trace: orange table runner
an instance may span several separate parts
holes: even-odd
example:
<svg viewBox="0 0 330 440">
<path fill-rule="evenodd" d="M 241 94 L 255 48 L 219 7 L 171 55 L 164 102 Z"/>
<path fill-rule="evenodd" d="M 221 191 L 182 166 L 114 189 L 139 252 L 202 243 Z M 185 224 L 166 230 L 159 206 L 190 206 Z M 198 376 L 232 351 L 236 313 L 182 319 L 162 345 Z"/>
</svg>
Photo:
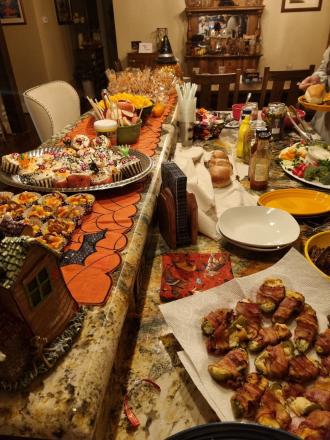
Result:
<svg viewBox="0 0 330 440">
<path fill-rule="evenodd" d="M 75 230 L 70 243 L 66 248 L 61 263 L 62 274 L 71 293 L 78 303 L 83 304 L 104 305 L 108 298 L 113 284 L 112 273 L 121 265 L 121 252 L 126 247 L 128 240 L 126 235 L 133 226 L 134 222 L 134 217 L 137 212 L 137 205 L 141 198 L 141 193 L 145 187 L 142 182 L 120 189 L 116 189 L 107 194 L 95 192 L 97 198 L 91 213 L 85 217 L 81 226 Z M 142 128 L 138 142 L 132 146 L 149 157 L 153 156 L 160 139 L 162 124 L 174 107 L 176 100 L 176 96 L 171 96 L 161 117 L 155 118 L 151 116 Z M 79 121 L 76 125 L 66 136 L 71 138 L 78 134 L 85 134 L 91 138 L 95 137 L 95 132 L 93 127 L 94 117 L 89 116 Z"/>
</svg>

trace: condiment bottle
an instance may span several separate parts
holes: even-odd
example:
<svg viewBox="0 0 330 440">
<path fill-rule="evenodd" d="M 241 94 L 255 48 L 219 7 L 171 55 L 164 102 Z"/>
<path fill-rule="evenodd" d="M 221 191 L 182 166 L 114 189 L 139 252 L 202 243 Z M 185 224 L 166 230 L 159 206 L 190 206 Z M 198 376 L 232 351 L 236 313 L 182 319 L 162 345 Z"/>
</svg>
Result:
<svg viewBox="0 0 330 440">
<path fill-rule="evenodd" d="M 107 119 L 102 119 L 94 122 L 94 127 L 97 136 L 103 135 L 107 137 L 110 141 L 112 147 L 113 146 L 117 145 L 117 127 L 118 129 L 117 123 L 115 120 Z"/>
<path fill-rule="evenodd" d="M 243 156 L 243 161 L 249 164 L 248 177 L 250 180 L 251 165 L 250 167 L 251 159 L 257 148 L 257 145 L 258 133 L 262 131 L 267 131 L 267 129 L 264 122 L 262 121 L 255 121 L 258 123 L 253 127 L 251 127 L 252 132 L 250 146 L 249 151 L 245 153 L 246 157 L 248 155 L 249 157 L 248 162 L 245 161 Z"/>
<path fill-rule="evenodd" d="M 240 158 L 243 158 L 244 145 L 245 143 L 250 142 L 251 132 L 250 123 L 251 109 L 244 109 L 242 113 L 241 119 L 241 123 L 239 128 L 238 137 L 236 148 L 236 156 Z"/>
<path fill-rule="evenodd" d="M 269 170 L 270 166 L 271 158 L 269 147 L 269 140 L 271 136 L 271 132 L 267 131 L 258 131 L 257 138 L 256 146 L 256 150 L 251 158 L 249 174 L 250 178 L 250 188 L 254 190 L 263 190 L 267 188 L 269 176 Z"/>
<path fill-rule="evenodd" d="M 266 123 L 271 133 L 273 140 L 278 140 L 282 139 L 283 135 L 284 125 L 284 119 L 286 112 L 286 104 L 279 102 L 275 102 L 273 103 L 269 103 L 266 118 Z"/>
</svg>

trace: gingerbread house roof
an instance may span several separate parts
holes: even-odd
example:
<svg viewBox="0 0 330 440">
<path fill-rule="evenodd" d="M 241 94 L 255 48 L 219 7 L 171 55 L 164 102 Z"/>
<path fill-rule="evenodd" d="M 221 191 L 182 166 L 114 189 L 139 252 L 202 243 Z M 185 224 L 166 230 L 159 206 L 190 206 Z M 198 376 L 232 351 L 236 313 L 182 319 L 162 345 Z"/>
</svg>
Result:
<svg viewBox="0 0 330 440">
<path fill-rule="evenodd" d="M 22 236 L 18 237 L 5 237 L 0 243 L 0 253 L 1 257 L 0 262 L 0 286 L 10 290 L 17 278 L 29 252 L 32 246 L 39 246 L 44 248 L 49 252 L 58 255 L 57 252 L 39 242 L 38 240 L 27 236 Z"/>
</svg>

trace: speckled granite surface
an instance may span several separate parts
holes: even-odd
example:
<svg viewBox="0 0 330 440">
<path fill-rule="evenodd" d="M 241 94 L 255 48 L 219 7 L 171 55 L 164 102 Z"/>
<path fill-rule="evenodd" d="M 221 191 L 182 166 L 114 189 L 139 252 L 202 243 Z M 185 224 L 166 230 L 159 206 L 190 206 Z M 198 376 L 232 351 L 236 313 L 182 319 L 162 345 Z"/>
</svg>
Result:
<svg viewBox="0 0 330 440">
<path fill-rule="evenodd" d="M 167 157 L 170 146 L 171 135 L 164 136 L 157 152 L 157 163 L 153 172 L 153 178 L 143 196 L 135 225 L 129 236 L 130 243 L 123 255 L 124 263 L 120 272 L 114 278 L 116 285 L 105 308 L 93 307 L 89 308 L 82 333 L 72 350 L 50 375 L 35 384 L 31 391 L 20 394 L 0 394 L 0 435 L 11 435 L 47 439 L 93 439 L 97 440 L 156 439 L 163 440 L 169 435 L 192 426 L 217 420 L 215 415 L 194 385 L 178 359 L 177 352 L 180 348 L 171 334 L 158 309 L 161 271 L 161 254 L 169 250 L 154 226 L 152 230 L 151 240 L 148 244 L 145 262 L 142 254 L 153 211 L 159 184 L 160 162 Z M 263 269 L 277 261 L 286 251 L 256 255 L 222 242 L 218 243 L 199 235 L 198 245 L 179 250 L 210 252 L 225 249 L 230 252 L 235 276 L 244 276 Z M 131 428 L 123 412 L 123 397 L 131 389 L 130 403 L 141 425 L 135 430 Z M 273 166 L 271 173 L 271 187 L 301 186 L 296 181 L 288 180 L 279 167 Z M 136 301 L 136 309 L 132 304 L 132 290 L 134 279 L 144 260 L 144 276 L 141 280 L 141 289 Z M 144 378 L 152 378 L 161 388 L 160 393 L 148 385 L 135 383 Z M 301 224 L 302 233 L 308 232 L 310 226 Z M 301 241 L 295 245 L 301 251 Z"/>
<path fill-rule="evenodd" d="M 146 272 L 137 310 L 137 316 L 131 316 L 126 323 L 119 346 L 120 348 L 112 374 L 110 385 L 112 391 L 104 417 L 108 422 L 106 440 L 119 440 L 134 439 L 138 440 L 157 439 L 164 440 L 170 435 L 196 425 L 217 421 L 217 417 L 194 385 L 178 358 L 179 345 L 171 333 L 159 310 L 159 290 L 161 278 L 161 254 L 171 251 L 160 237 L 156 226 L 153 231 L 153 246 L 149 247 L 148 264 L 149 271 Z M 233 270 L 235 277 L 245 276 L 267 268 L 284 256 L 288 249 L 267 253 L 257 253 L 244 250 L 223 241 L 216 242 L 199 234 L 197 245 L 177 250 L 184 251 L 216 252 L 220 250 L 230 251 Z M 299 187 L 300 183 L 287 177 L 276 163 L 273 163 L 270 176 L 270 188 Z M 315 226 L 323 224 L 330 219 L 320 218 L 300 221 L 301 235 L 295 244 L 297 250 L 302 251 L 304 242 Z M 132 428 L 124 412 L 123 398 L 128 391 L 130 396 L 129 400 L 131 408 L 140 421 L 140 425 L 137 429 Z M 145 384 L 136 384 L 140 379 L 149 378 L 156 382 L 161 388 L 160 392 Z M 248 182 L 246 178 L 242 183 L 248 190 Z M 125 349 L 129 340 L 130 346 L 129 350 Z M 277 156 L 276 149 L 273 156 Z"/>
<path fill-rule="evenodd" d="M 146 185 L 133 228 L 129 235 L 129 243 L 122 255 L 123 261 L 120 272 L 114 275 L 115 286 L 107 303 L 103 308 L 97 307 L 88 308 L 82 333 L 67 356 L 60 362 L 50 374 L 35 383 L 32 389 L 23 393 L 0 393 L 0 435 L 9 435 L 47 439 L 92 439 L 102 404 L 126 314 L 132 301 L 132 290 L 143 251 L 148 229 L 154 210 L 154 206 L 160 183 L 160 165 L 167 157 L 173 143 L 174 135 L 173 126 L 167 125 L 168 131 L 164 131 L 157 153 L 154 157 L 155 165 L 150 180 Z"/>
</svg>

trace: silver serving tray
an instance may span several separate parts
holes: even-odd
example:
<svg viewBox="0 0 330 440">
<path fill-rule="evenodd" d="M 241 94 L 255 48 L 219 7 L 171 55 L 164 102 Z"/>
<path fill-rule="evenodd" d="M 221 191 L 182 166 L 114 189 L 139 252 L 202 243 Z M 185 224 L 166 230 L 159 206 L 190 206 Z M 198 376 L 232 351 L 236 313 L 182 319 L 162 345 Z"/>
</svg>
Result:
<svg viewBox="0 0 330 440">
<path fill-rule="evenodd" d="M 7 185 L 19 188 L 26 190 L 30 190 L 38 192 L 54 192 L 58 191 L 66 193 L 89 191 L 87 192 L 119 188 L 123 187 L 140 180 L 147 176 L 151 171 L 153 167 L 153 160 L 137 150 L 131 149 L 130 154 L 140 159 L 142 167 L 142 172 L 132 177 L 108 184 L 90 186 L 88 187 L 71 187 L 61 188 L 45 187 L 27 184 L 21 179 L 21 176 L 8 174 L 0 169 L 0 181 Z M 58 152 L 63 149 L 59 147 L 40 147 L 40 148 L 24 153 L 29 155 L 29 157 L 40 157 L 43 153 Z"/>
</svg>

